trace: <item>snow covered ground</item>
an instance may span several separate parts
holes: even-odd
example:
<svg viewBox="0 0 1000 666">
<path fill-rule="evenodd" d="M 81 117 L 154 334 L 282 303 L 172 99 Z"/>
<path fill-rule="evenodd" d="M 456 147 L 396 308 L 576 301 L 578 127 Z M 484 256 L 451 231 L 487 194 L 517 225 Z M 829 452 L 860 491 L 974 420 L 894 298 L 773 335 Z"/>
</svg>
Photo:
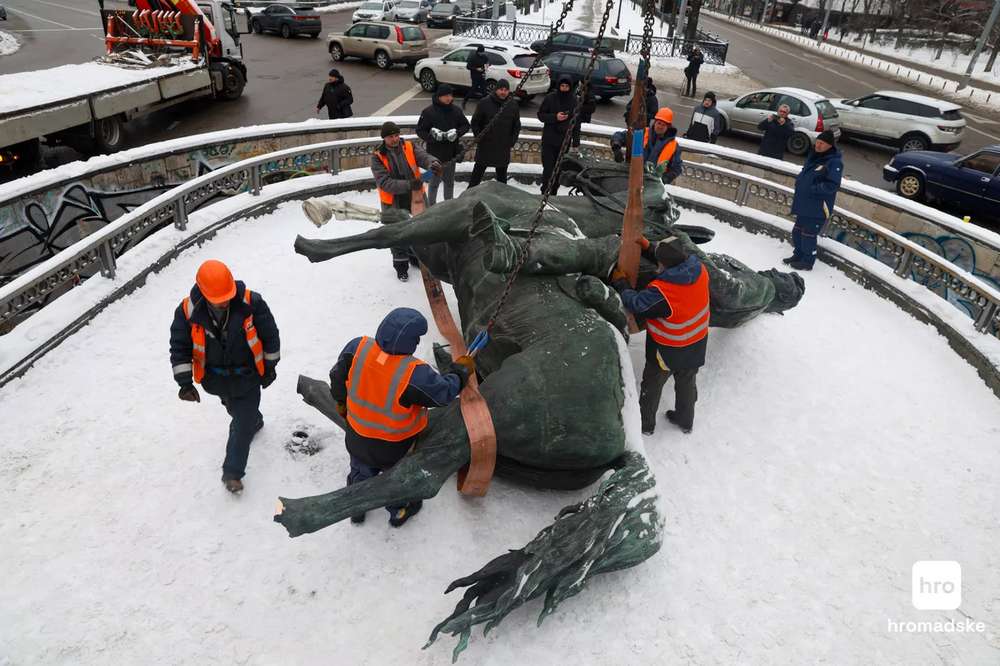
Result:
<svg viewBox="0 0 1000 666">
<path fill-rule="evenodd" d="M 187 251 L 133 295 L 112 305 L 83 330 L 42 359 L 25 377 L 0 389 L 5 438 L 0 443 L 0 524 L 5 580 L 0 589 L 0 663 L 91 664 L 448 664 L 451 640 L 420 650 L 432 626 L 451 611 L 457 598 L 440 594 L 450 580 L 531 539 L 563 507 L 589 493 L 540 492 L 496 481 L 485 499 L 459 498 L 450 484 L 406 527 L 393 531 L 375 511 L 363 527 L 342 524 L 293 540 L 271 518 L 276 498 L 325 492 L 342 486 L 348 460 L 339 431 L 294 394 L 299 372 L 323 378 L 346 340 L 373 331 L 389 308 L 407 305 L 429 313 L 419 280 L 402 285 L 394 279 L 388 251 L 369 251 L 315 265 L 292 253 L 294 236 L 331 237 L 364 231 L 369 223 L 335 222 L 317 231 L 291 203 L 271 215 L 230 225 L 204 246 Z M 739 330 L 712 330 L 694 434 L 684 436 L 663 421 L 644 443 L 665 501 L 666 531 L 662 552 L 638 568 L 602 576 L 536 629 L 540 602 L 516 611 L 486 639 L 476 631 L 462 664 L 862 664 L 994 664 L 1000 647 L 1000 567 L 997 563 L 1000 414 L 995 397 L 937 333 L 822 264 L 806 276 L 807 292 L 800 306 L 782 316 L 762 316 Z M 218 480 L 228 419 L 210 395 L 199 405 L 178 402 L 167 355 L 168 324 L 201 261 L 219 257 L 268 300 L 282 330 L 282 358 L 277 382 L 263 394 L 266 425 L 253 444 L 244 495 L 231 497 Z M 925 559 L 958 560 L 963 568 L 961 611 L 916 611 L 910 600 L 910 566 Z M 682 222 L 709 226 L 718 233 L 709 249 L 729 252 L 757 269 L 776 266 L 789 249 L 775 240 L 734 229 L 704 214 L 685 211 Z M 984 633 L 893 633 L 887 623 L 964 618 L 985 622 Z M 294 458 L 282 447 L 299 427 L 325 448 L 314 457 Z M 642 365 L 642 338 L 629 344 L 636 374 Z M 374 206 L 377 197 L 370 191 L 350 198 Z M 433 332 L 417 352 L 429 359 Z"/>
<path fill-rule="evenodd" d="M 11 34 L 4 31 L 0 31 L 0 56 L 10 55 L 20 49 L 20 42 Z"/>
</svg>

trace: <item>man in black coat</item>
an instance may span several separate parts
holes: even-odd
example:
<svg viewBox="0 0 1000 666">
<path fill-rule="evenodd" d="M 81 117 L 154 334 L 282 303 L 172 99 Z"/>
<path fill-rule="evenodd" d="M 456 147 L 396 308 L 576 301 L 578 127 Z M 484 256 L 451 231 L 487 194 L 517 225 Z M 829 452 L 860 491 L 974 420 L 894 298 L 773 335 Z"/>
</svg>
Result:
<svg viewBox="0 0 1000 666">
<path fill-rule="evenodd" d="M 353 116 L 352 105 L 354 100 L 351 88 L 345 82 L 337 69 L 330 69 L 328 76 L 328 81 L 324 87 L 316 107 L 316 112 L 319 113 L 324 106 L 328 109 L 329 119 L 348 118 Z"/>
<path fill-rule="evenodd" d="M 572 91 L 572 79 L 567 76 L 561 76 L 558 82 L 556 90 L 545 97 L 538 110 L 537 117 L 544 124 L 542 135 L 542 157 L 543 169 L 541 189 L 543 193 L 556 167 L 560 149 L 566 134 L 570 129 L 570 121 L 576 105 L 576 98 Z M 550 194 L 555 196 L 559 190 L 558 175 Z"/>
<path fill-rule="evenodd" d="M 444 183 L 444 200 L 453 199 L 455 171 L 456 157 L 460 157 L 462 151 L 461 138 L 470 130 L 470 123 L 462 111 L 454 103 L 454 90 L 449 84 L 440 84 L 437 88 L 432 103 L 422 111 L 415 132 L 425 143 L 427 152 L 444 166 L 440 176 L 436 172 L 430 183 L 428 197 L 429 205 L 434 205 L 440 185 Z"/>
<path fill-rule="evenodd" d="M 685 95 L 694 97 L 697 93 L 697 79 L 700 72 L 700 68 L 704 62 L 704 56 L 698 47 L 694 47 L 687 58 L 688 64 L 684 70 L 684 73 L 686 78 Z"/>
<path fill-rule="evenodd" d="M 648 77 L 645 82 L 645 126 L 651 124 L 659 108 L 659 102 L 657 96 L 657 90 L 653 81 L 652 77 Z M 632 101 L 631 97 L 626 105 L 624 116 L 626 127 L 630 121 Z"/>
<path fill-rule="evenodd" d="M 486 71 L 489 61 L 483 45 L 478 45 L 476 51 L 471 54 L 466 63 L 466 67 L 470 74 L 471 80 L 471 85 L 467 90 L 462 103 L 462 108 L 464 109 L 469 99 L 474 95 L 476 99 L 482 99 L 486 94 Z"/>
<path fill-rule="evenodd" d="M 495 167 L 497 181 L 507 183 L 507 171 L 510 160 L 512 147 L 518 138 L 521 127 L 519 105 L 517 100 L 510 99 L 510 86 L 507 80 L 503 79 L 498 82 L 493 94 L 479 102 L 471 122 L 472 132 L 478 139 L 474 168 L 468 185 L 472 188 L 481 182 L 488 166 Z M 486 128 L 496 116 L 492 128 L 484 135 Z"/>
<path fill-rule="evenodd" d="M 180 388 L 178 396 L 183 401 L 200 402 L 200 396 L 193 383 L 200 383 L 207 393 L 218 396 L 231 417 L 222 480 L 228 491 L 235 493 L 242 491 L 250 444 L 256 432 L 263 428 L 263 418 L 259 410 L 261 389 L 269 386 L 276 380 L 276 366 L 280 358 L 280 343 L 278 327 L 265 301 L 259 293 L 251 292 L 242 281 L 235 281 L 226 265 L 216 260 L 209 260 L 201 264 L 189 296 L 176 308 L 170 330 L 170 356 L 174 377 Z"/>
<path fill-rule="evenodd" d="M 758 124 L 758 129 L 763 132 L 761 143 L 758 150 L 758 154 L 776 159 L 783 160 L 788 140 L 794 135 L 794 123 L 789 117 L 790 107 L 783 103 L 778 109 L 777 114 L 772 114 Z"/>
</svg>

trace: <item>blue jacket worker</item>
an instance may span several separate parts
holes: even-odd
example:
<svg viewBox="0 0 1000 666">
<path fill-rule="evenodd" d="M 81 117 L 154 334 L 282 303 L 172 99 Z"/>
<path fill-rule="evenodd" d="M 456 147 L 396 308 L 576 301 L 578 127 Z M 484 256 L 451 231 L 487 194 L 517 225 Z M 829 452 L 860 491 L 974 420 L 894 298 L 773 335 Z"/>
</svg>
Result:
<svg viewBox="0 0 1000 666">
<path fill-rule="evenodd" d="M 616 267 L 612 275 L 612 285 L 618 292 L 626 309 L 646 324 L 646 353 L 639 400 L 643 434 L 652 435 L 655 429 L 656 414 L 664 386 L 671 374 L 675 380 L 675 408 L 666 412 L 666 419 L 686 433 L 692 432 L 697 395 L 696 378 L 699 369 L 705 363 L 710 315 L 709 274 L 697 256 L 687 254 L 679 239 L 672 236 L 651 247 L 648 240 L 642 239 L 645 255 L 651 251 L 659 269 L 656 277 L 642 290 L 631 289 L 625 273 Z"/>
<path fill-rule="evenodd" d="M 170 357 L 175 381 L 181 386 L 178 396 L 182 401 L 200 402 L 200 396 L 194 384 L 199 383 L 207 393 L 218 396 L 231 417 L 231 422 L 223 467 L 222 481 L 231 493 L 240 493 L 251 441 L 264 424 L 259 409 L 262 388 L 270 386 L 276 378 L 276 366 L 280 358 L 280 344 L 278 327 L 263 297 L 247 288 L 243 281 L 235 281 L 228 267 L 219 260 L 208 260 L 201 265 L 196 276 L 196 284 L 175 311 L 170 331 Z"/>
<path fill-rule="evenodd" d="M 792 233 L 794 249 L 793 255 L 782 261 L 797 270 L 811 270 L 816 258 L 817 238 L 833 211 L 837 194 L 841 184 L 843 168 L 842 155 L 836 146 L 833 131 L 825 130 L 818 135 L 813 148 L 796 180 L 792 211 L 796 218 Z"/>
<path fill-rule="evenodd" d="M 330 373 L 331 394 L 337 404 L 338 413 L 346 419 L 345 443 L 350 457 L 350 471 L 347 477 L 348 485 L 368 480 L 391 468 L 405 455 L 428 424 L 428 408 L 448 406 L 459 394 L 476 368 L 472 357 L 464 356 L 453 362 L 448 372 L 440 374 L 427 364 L 412 356 L 428 327 L 425 317 L 411 308 L 397 308 L 388 313 L 379 326 L 374 337 L 356 337 L 344 347 Z M 387 507 L 390 526 L 399 527 L 422 508 L 422 500 Z M 366 515 L 359 514 L 351 517 L 352 523 L 361 524 Z"/>
</svg>

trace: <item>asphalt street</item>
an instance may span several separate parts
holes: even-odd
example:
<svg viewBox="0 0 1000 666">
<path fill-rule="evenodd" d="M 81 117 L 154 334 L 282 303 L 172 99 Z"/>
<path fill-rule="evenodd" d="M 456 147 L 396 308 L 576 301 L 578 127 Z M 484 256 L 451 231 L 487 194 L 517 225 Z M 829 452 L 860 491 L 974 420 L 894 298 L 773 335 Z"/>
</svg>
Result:
<svg viewBox="0 0 1000 666">
<path fill-rule="evenodd" d="M 345 30 L 350 24 L 351 10 L 322 15 L 324 32 L 320 39 L 298 38 L 287 40 L 275 35 L 246 35 L 242 37 L 249 78 L 243 98 L 224 104 L 209 99 L 190 103 L 131 122 L 126 130 L 131 146 L 214 130 L 276 122 L 293 122 L 315 117 L 315 103 L 332 63 L 327 52 L 326 32 Z M 729 60 L 762 86 L 788 85 L 817 91 L 833 97 L 850 97 L 881 89 L 908 89 L 906 85 L 863 69 L 795 48 L 790 44 L 703 15 L 703 27 L 730 40 Z M 14 33 L 23 44 L 19 52 L 0 58 L 0 74 L 38 69 L 91 60 L 104 52 L 96 0 L 0 0 L 8 9 L 9 21 L 0 24 L 0 29 Z M 355 115 L 417 114 L 431 101 L 414 80 L 411 71 L 401 66 L 383 72 L 370 63 L 349 60 L 336 65 L 353 89 Z M 868 143 L 844 142 L 846 175 L 878 187 L 888 187 L 881 179 L 881 169 L 894 153 L 892 149 Z M 676 126 L 686 128 L 696 100 L 680 97 L 681 71 L 655 68 L 662 103 L 674 109 Z M 968 152 L 984 145 L 1000 142 L 1000 116 L 974 111 L 966 114 L 969 125 L 960 152 Z M 598 105 L 593 122 L 617 127 L 621 125 L 626 101 L 618 98 Z M 756 152 L 757 140 L 729 135 L 721 138 L 720 144 Z M 65 148 L 45 153 L 49 166 L 80 158 L 72 150 Z M 522 116 L 533 117 L 539 100 L 523 106 Z M 431 40 L 449 33 L 445 30 L 427 30 Z M 124 2 L 107 0 L 106 7 L 126 6 Z M 432 47 L 432 56 L 446 50 Z M 801 164 L 801 158 L 788 158 Z"/>
</svg>

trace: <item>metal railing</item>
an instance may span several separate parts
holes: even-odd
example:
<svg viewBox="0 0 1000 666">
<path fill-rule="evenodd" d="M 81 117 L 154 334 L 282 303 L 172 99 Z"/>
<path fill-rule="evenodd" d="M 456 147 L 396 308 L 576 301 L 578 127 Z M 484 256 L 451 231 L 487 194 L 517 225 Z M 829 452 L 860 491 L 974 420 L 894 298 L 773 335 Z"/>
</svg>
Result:
<svg viewBox="0 0 1000 666">
<path fill-rule="evenodd" d="M 690 40 L 682 38 L 673 38 L 653 37 L 651 47 L 651 56 L 656 57 L 666 57 L 687 58 L 692 49 L 696 46 L 702 51 L 705 64 L 725 65 L 728 53 L 729 43 L 710 39 L 702 39 Z M 636 54 L 640 52 L 642 35 L 629 32 L 625 41 L 625 52 Z"/>
<path fill-rule="evenodd" d="M 453 35 L 475 39 L 512 41 L 518 43 L 529 43 L 547 38 L 552 29 L 549 25 L 526 23 L 517 21 L 515 16 L 513 21 L 468 17 L 456 17 L 453 22 Z"/>
</svg>

